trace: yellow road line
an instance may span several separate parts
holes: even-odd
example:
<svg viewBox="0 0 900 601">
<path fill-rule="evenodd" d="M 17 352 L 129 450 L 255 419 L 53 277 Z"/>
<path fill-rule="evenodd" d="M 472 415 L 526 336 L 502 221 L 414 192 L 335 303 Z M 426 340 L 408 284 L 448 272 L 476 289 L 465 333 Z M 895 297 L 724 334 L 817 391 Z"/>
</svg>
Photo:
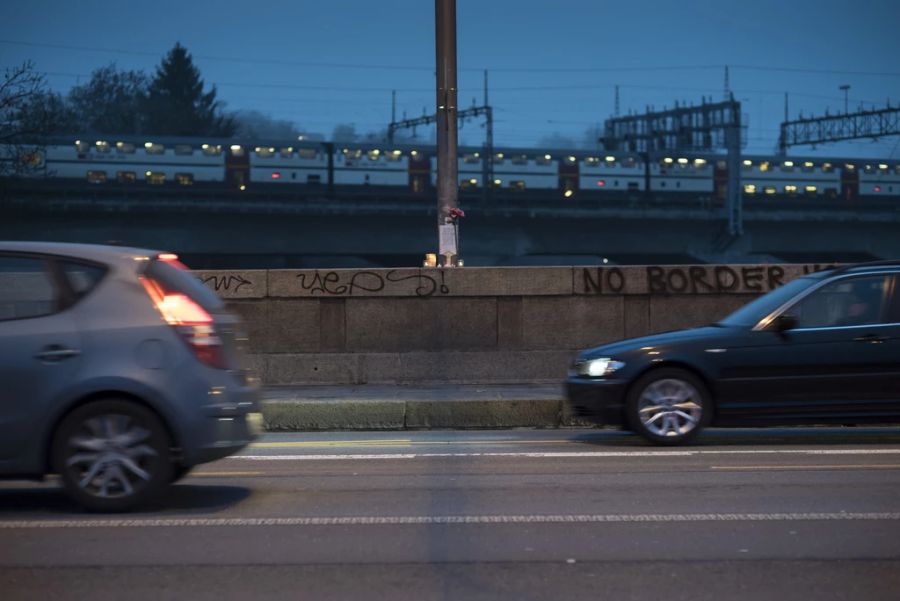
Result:
<svg viewBox="0 0 900 601">
<path fill-rule="evenodd" d="M 724 471 L 757 471 L 798 470 L 808 470 L 810 471 L 821 470 L 893 470 L 900 469 L 900 464 L 844 464 L 840 465 L 770 465 L 748 466 L 710 466 L 710 469 Z"/>
<path fill-rule="evenodd" d="M 249 446 L 256 448 L 307 448 L 326 447 L 349 446 L 407 446 L 412 442 L 409 440 L 363 440 L 359 441 L 301 441 L 267 442 L 253 443 Z"/>
<path fill-rule="evenodd" d="M 459 441 L 413 441 L 409 439 L 383 440 L 374 439 L 368 440 L 320 441 L 301 441 L 267 442 L 252 443 L 250 447 L 261 448 L 305 448 L 328 447 L 377 446 L 423 446 L 472 445 L 501 445 L 512 444 L 516 445 L 539 444 L 577 444 L 577 441 L 565 440 L 544 440 L 534 441 L 500 440 L 493 441 L 487 440 Z"/>
</svg>

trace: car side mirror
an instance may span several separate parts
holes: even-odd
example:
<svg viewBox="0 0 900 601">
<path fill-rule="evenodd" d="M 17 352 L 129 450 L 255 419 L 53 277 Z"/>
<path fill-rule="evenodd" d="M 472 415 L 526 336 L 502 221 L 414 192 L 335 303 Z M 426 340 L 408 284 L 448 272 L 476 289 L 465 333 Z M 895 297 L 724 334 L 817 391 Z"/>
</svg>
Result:
<svg viewBox="0 0 900 601">
<path fill-rule="evenodd" d="M 776 332 L 781 333 L 788 331 L 797 327 L 798 323 L 798 320 L 796 316 L 788 314 L 781 314 L 775 319 L 773 328 Z"/>
</svg>

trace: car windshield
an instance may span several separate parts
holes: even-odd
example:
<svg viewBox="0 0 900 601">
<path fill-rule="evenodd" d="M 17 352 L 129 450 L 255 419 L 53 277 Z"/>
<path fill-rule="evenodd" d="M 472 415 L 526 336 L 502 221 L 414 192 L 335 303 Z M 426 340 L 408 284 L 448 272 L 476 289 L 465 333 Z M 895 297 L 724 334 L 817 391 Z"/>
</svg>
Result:
<svg viewBox="0 0 900 601">
<path fill-rule="evenodd" d="M 764 317 L 782 305 L 801 292 L 817 282 L 816 278 L 800 277 L 747 304 L 720 321 L 719 325 L 732 326 L 743 326 L 750 327 L 756 324 Z"/>
</svg>

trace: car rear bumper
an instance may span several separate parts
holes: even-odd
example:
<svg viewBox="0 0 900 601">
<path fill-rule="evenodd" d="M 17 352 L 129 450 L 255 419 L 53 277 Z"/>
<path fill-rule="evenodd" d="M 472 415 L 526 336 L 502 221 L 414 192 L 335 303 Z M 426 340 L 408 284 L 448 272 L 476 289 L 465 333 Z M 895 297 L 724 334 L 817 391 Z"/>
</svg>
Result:
<svg viewBox="0 0 900 601">
<path fill-rule="evenodd" d="M 600 425 L 624 426 L 624 413 L 627 382 L 622 380 L 604 379 L 591 379 L 571 377 L 566 382 L 567 401 L 571 411 L 574 416 L 592 421 Z"/>
<path fill-rule="evenodd" d="M 202 416 L 196 426 L 195 431 L 182 449 L 182 463 L 189 466 L 212 461 L 226 457 L 242 450 L 262 433 L 262 416 L 259 403 L 260 391 L 255 385 L 226 390 L 209 396 L 211 402 L 203 406 Z"/>
</svg>

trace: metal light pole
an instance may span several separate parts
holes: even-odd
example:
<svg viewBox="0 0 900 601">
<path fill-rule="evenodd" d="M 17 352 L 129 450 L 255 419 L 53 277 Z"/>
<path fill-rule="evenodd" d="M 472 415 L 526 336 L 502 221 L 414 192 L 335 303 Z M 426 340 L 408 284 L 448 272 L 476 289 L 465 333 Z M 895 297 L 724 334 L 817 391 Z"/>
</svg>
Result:
<svg viewBox="0 0 900 601">
<path fill-rule="evenodd" d="M 439 250 L 438 259 L 440 266 L 458 266 L 458 198 L 457 147 L 458 143 L 457 98 L 456 25 L 456 0 L 435 0 L 436 42 L 436 95 L 437 137 L 437 209 Z"/>
<path fill-rule="evenodd" d="M 845 84 L 838 87 L 844 92 L 845 106 L 845 114 L 849 113 L 848 100 L 848 92 L 851 86 L 847 84 Z"/>
</svg>

